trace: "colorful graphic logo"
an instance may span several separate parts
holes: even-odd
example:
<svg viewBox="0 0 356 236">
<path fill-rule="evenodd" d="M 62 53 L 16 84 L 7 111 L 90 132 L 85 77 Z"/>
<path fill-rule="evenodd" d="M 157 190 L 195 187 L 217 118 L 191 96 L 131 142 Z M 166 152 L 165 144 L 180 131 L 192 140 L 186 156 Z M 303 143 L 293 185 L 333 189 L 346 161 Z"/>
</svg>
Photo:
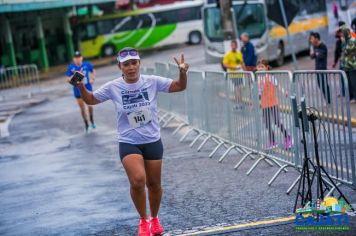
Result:
<svg viewBox="0 0 356 236">
<path fill-rule="evenodd" d="M 319 199 L 316 201 L 308 202 L 304 207 L 302 206 L 297 207 L 296 213 L 295 225 L 296 225 L 295 229 L 300 231 L 313 230 L 336 230 L 341 231 L 350 230 L 349 221 L 349 216 L 347 215 L 347 211 L 351 210 L 351 207 L 342 200 L 339 200 L 333 197 L 326 197 L 323 202 Z"/>
</svg>

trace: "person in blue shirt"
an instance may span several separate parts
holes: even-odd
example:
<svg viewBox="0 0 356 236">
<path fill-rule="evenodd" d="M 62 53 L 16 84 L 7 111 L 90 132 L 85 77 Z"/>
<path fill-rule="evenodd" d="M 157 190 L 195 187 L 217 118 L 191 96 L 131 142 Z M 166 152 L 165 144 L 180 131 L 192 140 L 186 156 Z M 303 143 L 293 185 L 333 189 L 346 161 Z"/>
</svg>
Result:
<svg viewBox="0 0 356 236">
<path fill-rule="evenodd" d="M 85 86 L 85 88 L 89 91 L 93 91 L 92 85 L 94 82 L 96 73 L 93 67 L 89 62 L 85 61 L 83 61 L 83 57 L 79 51 L 76 51 L 73 58 L 73 63 L 70 64 L 67 69 L 66 74 L 67 78 L 67 82 L 69 82 L 71 78 L 74 74 L 76 71 L 80 72 L 85 75 L 84 76 L 83 82 Z M 75 97 L 80 108 L 81 114 L 85 124 L 85 131 L 88 132 L 89 126 L 88 118 L 87 113 L 87 107 L 89 111 L 89 117 L 91 124 L 92 128 L 95 129 L 96 127 L 93 116 L 93 107 L 85 104 L 85 103 L 81 97 L 79 90 L 76 86 L 73 86 L 73 90 L 74 96 Z"/>
<path fill-rule="evenodd" d="M 257 58 L 256 56 L 255 49 L 253 45 L 250 41 L 248 33 L 242 33 L 240 37 L 240 38 L 243 43 L 243 47 L 242 45 L 241 51 L 243 55 L 243 58 L 246 70 L 249 71 L 255 71 L 256 69 Z"/>
</svg>

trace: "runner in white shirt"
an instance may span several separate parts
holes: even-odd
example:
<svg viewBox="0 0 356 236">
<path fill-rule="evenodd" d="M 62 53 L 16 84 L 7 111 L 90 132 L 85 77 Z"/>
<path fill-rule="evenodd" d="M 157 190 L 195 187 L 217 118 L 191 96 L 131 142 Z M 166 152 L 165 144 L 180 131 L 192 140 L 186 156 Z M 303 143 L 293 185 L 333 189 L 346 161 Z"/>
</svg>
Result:
<svg viewBox="0 0 356 236">
<path fill-rule="evenodd" d="M 115 105 L 117 112 L 117 125 L 120 157 L 129 179 L 131 197 L 140 216 L 140 223 L 138 232 L 138 236 L 163 235 L 163 229 L 157 216 L 158 214 L 162 194 L 161 181 L 161 168 L 162 164 L 163 148 L 160 136 L 160 130 L 157 111 L 157 92 L 179 92 L 184 90 L 187 85 L 187 72 L 189 65 L 184 62 L 184 54 L 179 61 L 174 57 L 179 69 L 179 80 L 174 80 L 152 75 L 140 75 L 140 58 L 136 49 L 132 48 L 124 48 L 119 53 L 117 58 L 119 67 L 124 75 L 107 83 L 93 93 L 86 90 L 83 84 L 79 82 L 77 85 L 84 101 L 89 105 L 95 105 L 108 100 L 112 100 Z M 146 211 L 146 195 L 145 186 L 147 186 L 151 217 L 148 217 Z"/>
</svg>

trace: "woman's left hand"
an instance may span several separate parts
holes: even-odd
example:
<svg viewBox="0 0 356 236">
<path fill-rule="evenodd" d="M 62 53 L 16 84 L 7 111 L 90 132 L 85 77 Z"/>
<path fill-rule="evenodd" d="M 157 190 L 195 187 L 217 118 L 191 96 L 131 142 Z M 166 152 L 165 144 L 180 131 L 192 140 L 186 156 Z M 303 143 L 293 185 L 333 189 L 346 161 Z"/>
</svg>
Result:
<svg viewBox="0 0 356 236">
<path fill-rule="evenodd" d="M 179 62 L 178 59 L 174 57 L 174 59 L 177 64 L 180 71 L 180 72 L 185 73 L 187 72 L 189 68 L 189 64 L 185 63 L 184 58 L 184 54 L 181 54 L 181 59 Z"/>
</svg>

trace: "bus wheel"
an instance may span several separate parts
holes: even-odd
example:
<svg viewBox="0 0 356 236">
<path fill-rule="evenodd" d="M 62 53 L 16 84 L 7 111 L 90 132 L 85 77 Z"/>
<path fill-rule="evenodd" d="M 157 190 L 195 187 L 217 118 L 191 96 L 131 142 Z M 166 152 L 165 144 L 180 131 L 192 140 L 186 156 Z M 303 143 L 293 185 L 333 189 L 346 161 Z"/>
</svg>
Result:
<svg viewBox="0 0 356 236">
<path fill-rule="evenodd" d="M 282 66 L 284 63 L 284 47 L 283 43 L 280 43 L 278 47 L 278 55 L 276 61 L 276 65 L 278 66 Z"/>
<path fill-rule="evenodd" d="M 113 56 L 115 53 L 115 47 L 112 45 L 105 45 L 102 49 L 102 55 L 105 56 Z"/>
<path fill-rule="evenodd" d="M 202 40 L 202 36 L 200 32 L 198 31 L 192 31 L 194 32 L 190 32 L 189 37 L 189 44 L 195 45 L 200 44 L 201 40 Z"/>
</svg>

